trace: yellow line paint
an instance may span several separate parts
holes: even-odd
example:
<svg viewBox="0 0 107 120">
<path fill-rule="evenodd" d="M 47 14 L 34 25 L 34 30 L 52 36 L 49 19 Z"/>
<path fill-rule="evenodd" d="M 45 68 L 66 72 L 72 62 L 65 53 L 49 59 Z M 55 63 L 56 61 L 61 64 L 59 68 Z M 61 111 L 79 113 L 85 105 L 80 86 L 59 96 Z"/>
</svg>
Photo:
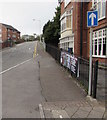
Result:
<svg viewBox="0 0 107 120">
<path fill-rule="evenodd" d="M 33 59 L 34 57 L 35 59 L 35 57 L 37 53 L 37 41 L 34 49 Z"/>
</svg>

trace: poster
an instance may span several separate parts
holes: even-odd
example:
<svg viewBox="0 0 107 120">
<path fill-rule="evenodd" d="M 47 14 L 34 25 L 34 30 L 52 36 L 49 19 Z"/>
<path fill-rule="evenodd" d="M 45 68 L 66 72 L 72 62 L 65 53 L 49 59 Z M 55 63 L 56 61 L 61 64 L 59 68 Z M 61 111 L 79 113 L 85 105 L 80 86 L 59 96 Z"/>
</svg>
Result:
<svg viewBox="0 0 107 120">
<path fill-rule="evenodd" d="M 76 57 L 72 56 L 71 57 L 70 64 L 71 68 L 71 72 L 75 75 L 77 76 L 77 66 L 78 66 L 77 62 L 78 62 Z"/>
<path fill-rule="evenodd" d="M 63 66 L 68 68 L 71 72 L 71 73 L 77 77 L 78 69 L 79 71 L 78 66 L 78 59 L 73 55 L 66 53 L 68 52 L 63 52 L 62 50 L 61 55 L 61 63 Z"/>
<path fill-rule="evenodd" d="M 66 55 L 67 59 L 67 68 L 70 69 L 70 55 L 68 54 Z"/>
</svg>

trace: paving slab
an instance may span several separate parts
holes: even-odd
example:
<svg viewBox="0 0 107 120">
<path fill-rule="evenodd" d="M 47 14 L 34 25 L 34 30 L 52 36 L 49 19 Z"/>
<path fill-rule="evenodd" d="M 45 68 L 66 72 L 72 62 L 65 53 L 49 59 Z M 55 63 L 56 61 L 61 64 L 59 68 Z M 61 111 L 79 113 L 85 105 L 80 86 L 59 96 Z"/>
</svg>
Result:
<svg viewBox="0 0 107 120">
<path fill-rule="evenodd" d="M 103 116 L 104 114 L 94 111 L 90 111 L 92 112 L 89 114 L 87 118 L 103 118 Z"/>
<path fill-rule="evenodd" d="M 74 115 L 70 117 L 75 118 L 75 117 L 78 118 L 76 117 L 81 118 L 87 118 L 87 117 L 89 113 L 89 111 L 85 111 L 85 110 L 78 109 Z"/>
<path fill-rule="evenodd" d="M 65 110 L 70 117 L 71 117 L 76 113 L 79 108 L 80 107 L 76 107 L 74 105 L 73 107 L 69 107 L 65 108 Z"/>
<path fill-rule="evenodd" d="M 66 112 L 65 110 L 52 110 L 53 117 L 56 118 L 70 118 Z"/>
</svg>

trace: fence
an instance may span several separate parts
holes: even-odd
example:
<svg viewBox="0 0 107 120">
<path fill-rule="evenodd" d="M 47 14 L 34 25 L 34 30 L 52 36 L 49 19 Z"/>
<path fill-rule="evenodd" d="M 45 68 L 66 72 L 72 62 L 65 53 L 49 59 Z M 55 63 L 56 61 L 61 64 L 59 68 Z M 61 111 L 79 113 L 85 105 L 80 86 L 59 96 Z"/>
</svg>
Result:
<svg viewBox="0 0 107 120">
<path fill-rule="evenodd" d="M 79 73 L 79 77 L 76 78 L 80 81 L 80 83 L 86 88 L 84 89 L 88 90 L 89 82 L 89 61 L 82 58 L 78 57 L 78 65 L 79 69 L 78 67 Z M 92 68 L 93 70 L 93 67 Z"/>
<path fill-rule="evenodd" d="M 49 45 L 46 44 L 46 51 L 56 60 L 60 63 L 60 57 L 61 53 L 60 49 L 57 48 L 53 46 Z"/>
<path fill-rule="evenodd" d="M 56 60 L 71 72 L 71 75 L 75 77 L 80 83 L 80 85 L 81 83 L 88 92 L 89 80 L 89 61 L 80 57 L 77 57 L 71 54 L 66 51 L 62 51 L 59 49 L 50 45 L 46 45 L 46 51 Z M 95 99 L 96 95 L 97 83 L 98 65 L 98 61 L 94 62 L 92 64 L 92 94 L 94 97 Z"/>
</svg>

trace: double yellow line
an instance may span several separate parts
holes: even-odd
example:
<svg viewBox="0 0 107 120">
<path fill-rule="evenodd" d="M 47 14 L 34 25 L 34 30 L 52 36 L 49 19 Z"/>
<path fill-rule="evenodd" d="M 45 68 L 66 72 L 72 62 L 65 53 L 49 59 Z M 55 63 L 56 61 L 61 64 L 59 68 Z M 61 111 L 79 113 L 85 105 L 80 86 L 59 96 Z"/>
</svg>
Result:
<svg viewBox="0 0 107 120">
<path fill-rule="evenodd" d="M 33 57 L 34 59 L 37 53 L 37 42 L 36 42 L 33 55 Z"/>
</svg>

